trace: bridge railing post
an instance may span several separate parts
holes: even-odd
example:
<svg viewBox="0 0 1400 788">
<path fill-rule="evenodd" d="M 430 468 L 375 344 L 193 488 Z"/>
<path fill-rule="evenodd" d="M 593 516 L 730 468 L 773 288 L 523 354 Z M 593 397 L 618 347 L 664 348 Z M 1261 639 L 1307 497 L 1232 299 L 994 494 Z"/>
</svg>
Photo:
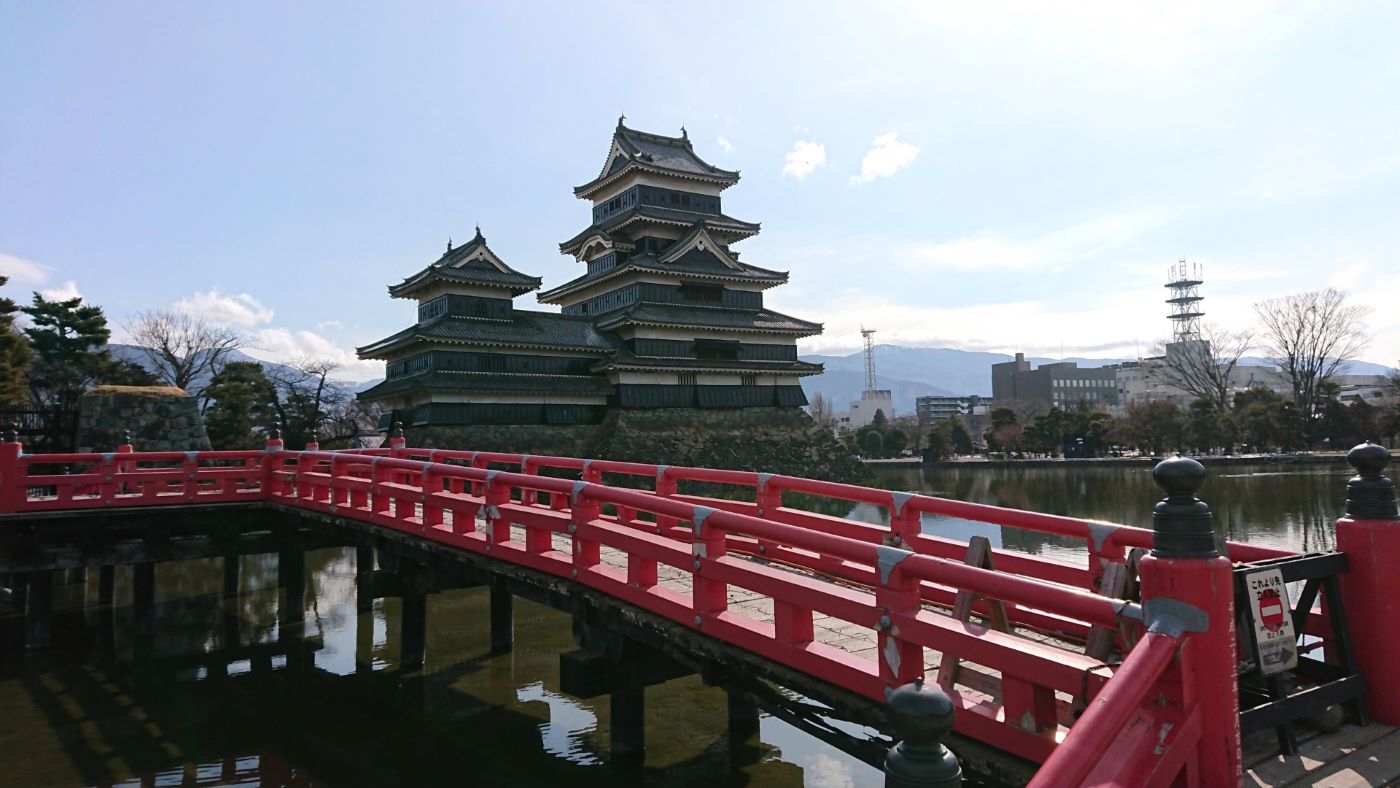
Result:
<svg viewBox="0 0 1400 788">
<path fill-rule="evenodd" d="M 878 584 L 875 589 L 875 603 L 883 612 L 876 625 L 878 646 L 877 653 L 880 675 L 888 688 L 899 687 L 922 677 L 924 673 L 923 646 L 898 636 L 894 622 L 896 615 L 916 615 L 922 606 L 918 581 L 905 576 L 897 564 L 912 551 L 882 545 L 877 563 Z"/>
<path fill-rule="evenodd" d="M 695 506 L 692 515 L 693 539 L 692 546 L 693 565 L 692 604 L 696 626 L 702 626 L 703 620 L 728 610 L 727 584 L 710 576 L 709 565 L 725 555 L 725 530 L 710 521 L 710 517 L 718 511 L 707 506 Z"/>
<path fill-rule="evenodd" d="M 0 512 L 7 513 L 17 512 L 25 498 L 25 487 L 20 459 L 23 448 L 18 435 L 18 424 L 6 424 L 0 439 Z"/>
<path fill-rule="evenodd" d="M 1196 460 L 1179 456 L 1162 461 L 1153 469 L 1153 479 L 1167 495 L 1154 509 L 1154 549 L 1140 563 L 1142 604 L 1145 625 L 1186 632 L 1179 669 L 1168 682 L 1179 682 L 1180 697 L 1167 700 L 1181 703 L 1184 712 L 1199 711 L 1201 731 L 1197 753 L 1200 785 L 1237 785 L 1242 777 L 1234 591 L 1231 561 L 1220 554 L 1209 507 L 1194 495 L 1205 480 L 1205 468 Z"/>
<path fill-rule="evenodd" d="M 395 421 L 392 426 L 388 444 L 395 457 L 400 457 L 406 448 L 406 442 L 403 424 L 401 421 Z"/>
<path fill-rule="evenodd" d="M 1347 558 L 1348 570 L 1340 575 L 1340 586 L 1348 621 L 1360 623 L 1349 627 L 1352 647 L 1358 666 L 1366 681 L 1367 707 L 1373 717 L 1387 724 L 1400 724 L 1400 682 L 1393 678 L 1394 661 L 1400 654 L 1400 551 L 1400 521 L 1394 483 L 1383 473 L 1391 458 L 1389 451 L 1376 443 L 1356 445 L 1346 457 L 1358 474 L 1349 480 L 1345 516 L 1336 522 L 1336 546 Z"/>
<path fill-rule="evenodd" d="M 284 447 L 280 426 L 275 424 L 268 430 L 268 436 L 265 441 L 262 473 L 262 487 L 264 497 L 271 498 L 278 497 L 284 493 L 282 478 L 277 474 L 281 466 L 281 453 Z"/>
<path fill-rule="evenodd" d="M 897 742 L 887 754 L 884 766 L 886 788 L 959 788 L 962 784 L 961 769 L 954 754 L 943 745 L 942 740 L 953 730 L 955 709 L 950 697 L 935 683 L 925 683 L 921 677 L 912 682 L 886 691 L 889 718 Z"/>
</svg>

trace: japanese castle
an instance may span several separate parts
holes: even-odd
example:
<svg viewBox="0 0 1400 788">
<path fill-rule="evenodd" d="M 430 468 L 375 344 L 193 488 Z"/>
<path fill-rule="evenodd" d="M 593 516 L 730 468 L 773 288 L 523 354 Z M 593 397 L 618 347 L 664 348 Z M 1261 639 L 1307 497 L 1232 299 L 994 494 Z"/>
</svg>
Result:
<svg viewBox="0 0 1400 788">
<path fill-rule="evenodd" d="M 540 289 L 541 279 L 515 270 L 492 251 L 479 229 L 471 239 L 389 289 L 390 296 L 418 301 L 417 324 L 358 350 L 360 358 L 386 361 L 386 379 L 359 396 L 382 405 L 386 423 L 397 420 L 409 426 L 598 423 L 611 409 L 797 407 L 807 404 L 798 378 L 821 372 L 822 366 L 798 361 L 796 339 L 821 333 L 821 326 L 764 308 L 763 292 L 788 281 L 788 274 L 741 262 L 732 245 L 759 232 L 759 225 L 732 218 L 722 212 L 722 192 L 739 181 L 740 173 L 714 167 L 697 156 L 686 133 L 670 137 L 629 129 L 619 119 L 603 169 L 596 178 L 574 189 L 575 196 L 592 202 L 592 223 L 559 248 L 579 262 L 584 273 L 565 284 L 537 293 L 538 302 L 560 306 L 560 313 L 516 309 L 513 298 Z"/>
</svg>

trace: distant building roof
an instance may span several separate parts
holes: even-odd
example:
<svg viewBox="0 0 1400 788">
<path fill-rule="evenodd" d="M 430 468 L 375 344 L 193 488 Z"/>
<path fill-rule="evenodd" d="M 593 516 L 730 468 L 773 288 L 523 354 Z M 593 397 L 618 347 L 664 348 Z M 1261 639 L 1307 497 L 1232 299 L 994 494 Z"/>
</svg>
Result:
<svg viewBox="0 0 1400 788">
<path fill-rule="evenodd" d="M 687 134 L 682 129 L 682 137 L 672 137 L 631 129 L 623 125 L 623 119 L 619 118 L 607 159 L 598 177 L 574 190 L 576 197 L 587 198 L 599 189 L 625 176 L 627 172 L 648 171 L 711 182 L 725 189 L 739 180 L 740 172 L 721 169 L 707 163 L 696 155 Z"/>
<path fill-rule="evenodd" d="M 430 283 L 437 280 L 506 290 L 513 296 L 534 290 L 542 284 L 541 279 L 517 271 L 506 264 L 490 250 L 478 227 L 475 236 L 465 245 L 453 248 L 450 243 L 445 253 L 435 262 L 396 285 L 388 286 L 391 297 L 411 297 Z"/>
</svg>

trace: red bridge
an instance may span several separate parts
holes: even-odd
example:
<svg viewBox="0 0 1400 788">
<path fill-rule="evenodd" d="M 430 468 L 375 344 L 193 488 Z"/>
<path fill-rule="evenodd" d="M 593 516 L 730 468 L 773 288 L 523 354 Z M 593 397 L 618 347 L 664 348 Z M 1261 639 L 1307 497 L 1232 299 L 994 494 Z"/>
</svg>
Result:
<svg viewBox="0 0 1400 788">
<path fill-rule="evenodd" d="M 1229 785 L 1241 782 L 1241 726 L 1286 728 L 1308 698 L 1279 696 L 1241 710 L 1234 588 L 1241 567 L 1284 567 L 1284 579 L 1308 583 L 1292 615 L 1315 704 L 1342 702 L 1362 718 L 1363 674 L 1379 675 L 1391 650 L 1400 579 L 1386 575 L 1398 557 L 1393 489 L 1380 473 L 1389 456 L 1379 447 L 1356 448 L 1355 511 L 1338 523 L 1338 552 L 1312 556 L 1216 539 L 1208 509 L 1193 496 L 1204 478 L 1200 464 L 1181 458 L 1161 462 L 1153 474 L 1169 496 L 1157 508 L 1154 530 L 779 475 L 543 456 L 404 448 L 340 452 L 287 450 L 275 439 L 262 451 L 138 452 L 26 455 L 14 439 L 0 444 L 0 532 L 19 522 L 170 507 L 222 507 L 237 504 L 276 509 L 423 544 L 498 572 L 513 572 L 557 596 L 588 595 L 609 599 L 613 611 L 665 640 L 667 649 L 726 657 L 804 694 L 864 708 L 864 719 L 902 739 L 886 766 L 892 784 L 937 784 L 901 768 L 948 776 L 938 731 L 943 692 L 952 706 L 955 752 L 979 744 L 1037 765 L 1032 785 Z M 922 533 L 923 515 L 954 517 L 1082 541 L 1088 562 L 1078 566 Z M 857 522 L 794 507 L 798 498 L 879 506 L 888 525 Z M 1374 717 L 1400 723 L 1400 688 L 1375 681 L 1365 699 Z M 1354 620 L 1386 616 L 1348 636 L 1341 601 Z"/>
</svg>

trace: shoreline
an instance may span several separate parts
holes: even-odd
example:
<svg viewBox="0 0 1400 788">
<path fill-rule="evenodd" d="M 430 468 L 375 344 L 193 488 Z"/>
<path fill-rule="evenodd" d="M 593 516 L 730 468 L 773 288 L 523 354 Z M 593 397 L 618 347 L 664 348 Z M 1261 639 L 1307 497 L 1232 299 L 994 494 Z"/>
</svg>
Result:
<svg viewBox="0 0 1400 788">
<path fill-rule="evenodd" d="M 1132 457 L 996 459 L 974 458 L 943 460 L 928 463 L 917 457 L 893 459 L 861 459 L 868 468 L 927 468 L 1016 467 L 1058 467 L 1074 465 L 1097 466 L 1131 466 L 1152 467 L 1165 457 L 1138 456 Z M 1271 465 L 1346 465 L 1346 454 L 1341 452 L 1298 454 L 1263 454 L 1192 457 L 1206 466 Z"/>
</svg>

